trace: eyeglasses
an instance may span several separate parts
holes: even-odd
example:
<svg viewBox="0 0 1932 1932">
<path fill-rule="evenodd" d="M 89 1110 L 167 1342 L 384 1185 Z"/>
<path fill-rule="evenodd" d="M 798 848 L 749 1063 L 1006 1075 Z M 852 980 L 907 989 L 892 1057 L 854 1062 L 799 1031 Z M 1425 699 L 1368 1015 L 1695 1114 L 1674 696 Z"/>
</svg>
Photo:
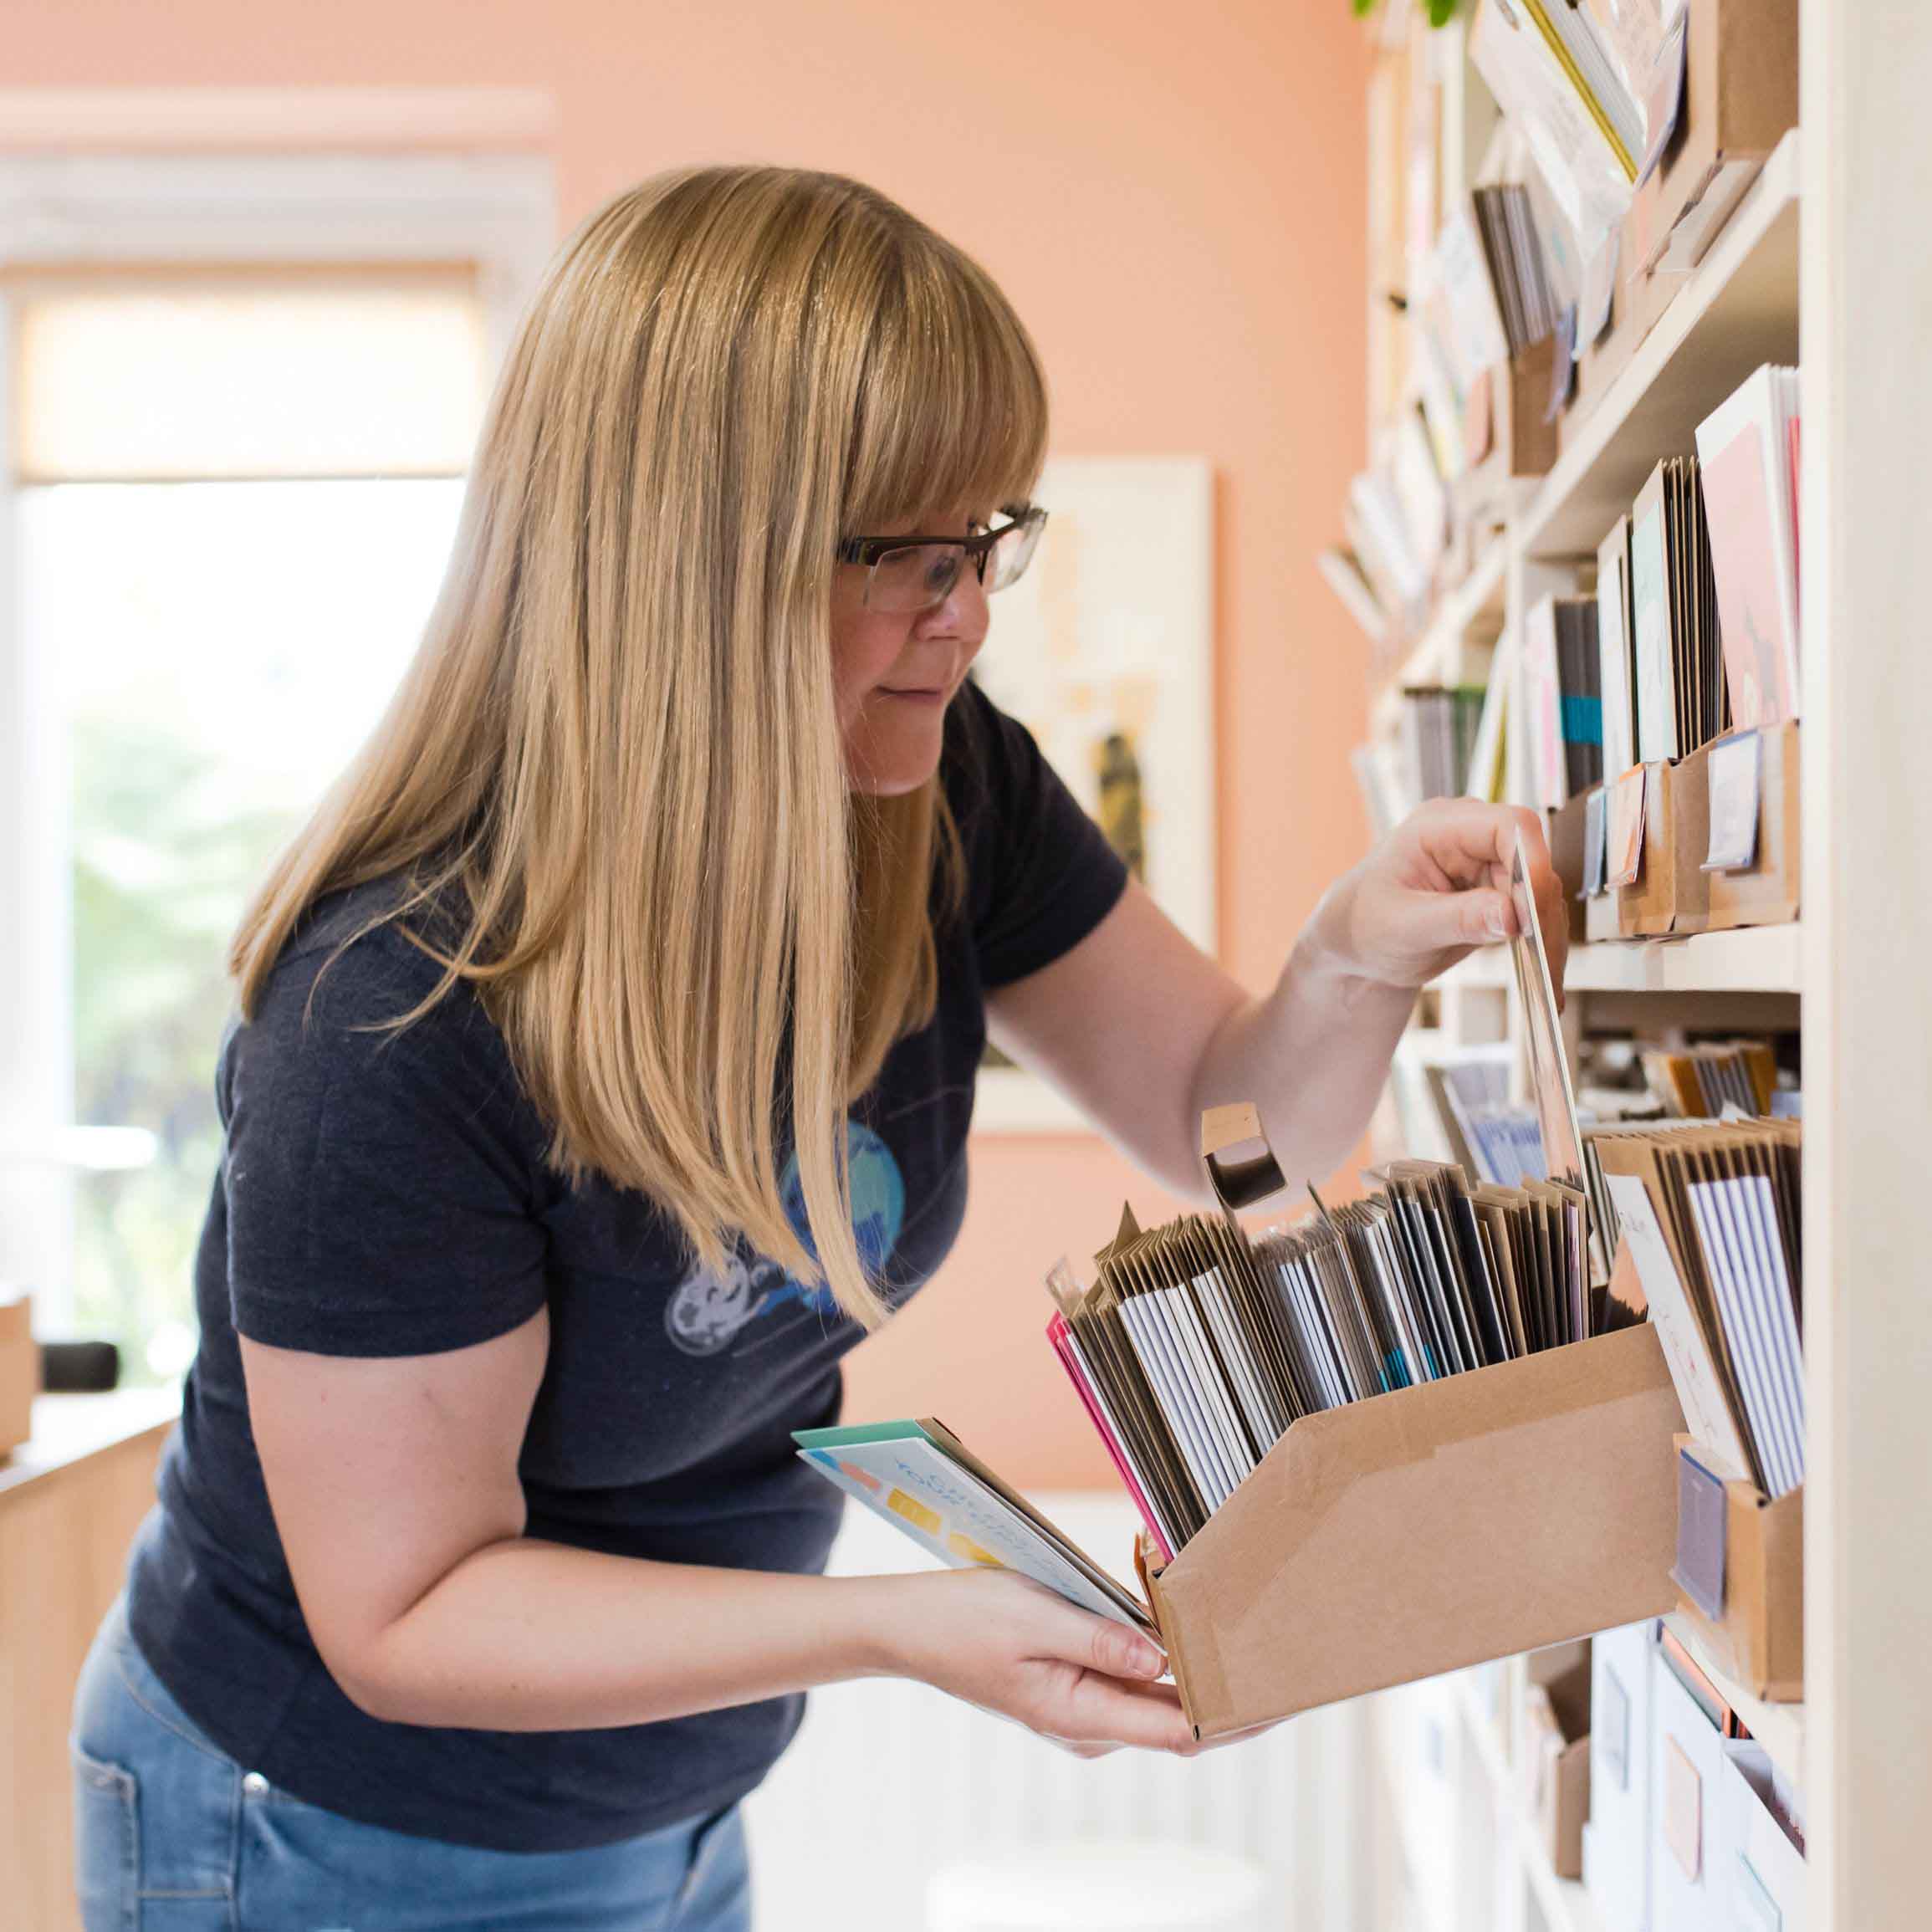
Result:
<svg viewBox="0 0 1932 1932">
<path fill-rule="evenodd" d="M 836 553 L 841 561 L 866 566 L 868 575 L 862 601 L 866 608 L 886 612 L 910 613 L 933 608 L 945 601 L 970 559 L 979 580 L 989 594 L 1006 588 L 1025 571 L 1035 551 L 1048 515 L 1045 509 L 1030 504 L 1004 507 L 998 514 L 1007 519 L 964 539 L 925 535 L 858 536 L 842 540 Z"/>
</svg>

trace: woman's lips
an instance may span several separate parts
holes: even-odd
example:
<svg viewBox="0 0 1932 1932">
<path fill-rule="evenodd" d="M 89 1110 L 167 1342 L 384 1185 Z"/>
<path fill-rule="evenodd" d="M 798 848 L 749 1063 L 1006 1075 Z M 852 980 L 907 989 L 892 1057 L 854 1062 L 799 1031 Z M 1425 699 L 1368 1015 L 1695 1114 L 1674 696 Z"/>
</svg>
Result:
<svg viewBox="0 0 1932 1932">
<path fill-rule="evenodd" d="M 930 706 L 941 706 L 946 703 L 950 694 L 948 687 L 893 687 L 882 686 L 877 687 L 880 694 L 906 702 Z"/>
</svg>

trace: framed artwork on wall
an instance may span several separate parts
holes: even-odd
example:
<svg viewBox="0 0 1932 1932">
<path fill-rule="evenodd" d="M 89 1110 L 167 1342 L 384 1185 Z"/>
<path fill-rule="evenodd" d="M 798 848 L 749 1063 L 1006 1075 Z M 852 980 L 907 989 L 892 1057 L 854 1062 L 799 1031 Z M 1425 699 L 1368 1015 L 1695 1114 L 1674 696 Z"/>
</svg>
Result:
<svg viewBox="0 0 1932 1932">
<path fill-rule="evenodd" d="M 994 601 L 992 627 L 973 675 L 993 701 L 1026 724 L 1062 779 L 1168 916 L 1204 950 L 1215 950 L 1215 780 L 1213 736 L 1213 478 L 1204 457 L 1062 457 L 1049 459 L 1035 495 L 1050 516 L 1028 573 Z M 979 1076 L 974 1124 L 981 1132 L 1081 1132 L 1086 1121 L 1055 1090 L 989 1049 Z"/>
</svg>

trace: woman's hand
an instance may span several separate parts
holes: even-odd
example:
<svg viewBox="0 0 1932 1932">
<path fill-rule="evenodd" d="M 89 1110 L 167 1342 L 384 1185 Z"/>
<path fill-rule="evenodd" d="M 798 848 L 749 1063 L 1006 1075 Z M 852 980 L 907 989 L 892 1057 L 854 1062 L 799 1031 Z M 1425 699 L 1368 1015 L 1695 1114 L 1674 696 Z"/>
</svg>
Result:
<svg viewBox="0 0 1932 1932">
<path fill-rule="evenodd" d="M 1054 1593 L 1011 1572 L 972 1569 L 869 1580 L 883 1589 L 893 1673 L 915 1678 L 1025 1727 L 1081 1756 L 1098 1756 L 1125 1745 L 1192 1756 L 1200 1750 L 1172 1685 L 1159 1682 L 1167 1662 L 1157 1645 L 1124 1626 L 1077 1608 Z"/>
<path fill-rule="evenodd" d="M 1408 989 L 1421 986 L 1483 944 L 1516 936 L 1517 923 L 1509 890 L 1511 863 L 1519 832 L 1525 847 L 1543 942 L 1560 999 L 1568 933 L 1560 883 L 1551 866 L 1541 820 L 1535 811 L 1464 800 L 1439 800 L 1423 805 L 1330 888 L 1310 921 L 1308 931 L 1328 969 L 1356 979 Z"/>
</svg>

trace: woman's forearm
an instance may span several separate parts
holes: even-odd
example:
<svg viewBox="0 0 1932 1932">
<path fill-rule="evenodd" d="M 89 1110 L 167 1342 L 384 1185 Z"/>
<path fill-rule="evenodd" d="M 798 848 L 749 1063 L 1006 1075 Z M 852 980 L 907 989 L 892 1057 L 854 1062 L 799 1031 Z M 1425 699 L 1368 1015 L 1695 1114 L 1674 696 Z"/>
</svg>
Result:
<svg viewBox="0 0 1932 1932">
<path fill-rule="evenodd" d="M 1414 1006 L 1414 990 L 1378 984 L 1339 969 L 1320 931 L 1320 912 L 1300 937 L 1273 990 L 1264 999 L 1248 1001 L 1230 1014 L 1209 1041 L 1197 1074 L 1194 1111 L 1239 1100 L 1258 1104 L 1275 1153 L 1291 1186 L 1325 1179 L 1348 1154 L 1367 1124 L 1386 1079 L 1395 1046 Z"/>
<path fill-rule="evenodd" d="M 616 1727 L 745 1703 L 896 1667 L 889 1643 L 896 1577 L 835 1578 L 652 1562 L 521 1537 L 489 1544 L 463 1559 L 404 1613 L 360 1645 L 353 1673 L 338 1672 L 346 1693 L 371 1714 L 393 1722 L 515 1731 Z"/>
</svg>

